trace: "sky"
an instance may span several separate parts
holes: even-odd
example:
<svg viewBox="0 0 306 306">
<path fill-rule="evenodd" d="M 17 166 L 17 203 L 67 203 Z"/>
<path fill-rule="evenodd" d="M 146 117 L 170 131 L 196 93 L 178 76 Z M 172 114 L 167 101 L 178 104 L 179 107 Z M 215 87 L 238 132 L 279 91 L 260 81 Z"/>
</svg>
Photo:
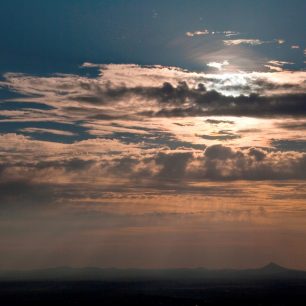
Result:
<svg viewBox="0 0 306 306">
<path fill-rule="evenodd" d="M 291 268 L 306 269 L 306 18 L 306 1 L 246 0 L 183 1 L 63 0 L 1 0 L 0 5 L 0 216 L 0 269 L 26 269 L 62 266 L 82 267 L 87 266 L 129 268 L 171 268 L 182 267 L 243 268 L 258 267 L 272 261 Z"/>
</svg>

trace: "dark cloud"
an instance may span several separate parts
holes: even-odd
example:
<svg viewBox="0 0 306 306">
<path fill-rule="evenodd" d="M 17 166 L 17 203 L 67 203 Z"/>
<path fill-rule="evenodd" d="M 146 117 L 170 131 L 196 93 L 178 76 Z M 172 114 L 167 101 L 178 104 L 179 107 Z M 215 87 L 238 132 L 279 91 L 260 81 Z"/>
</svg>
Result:
<svg viewBox="0 0 306 306">
<path fill-rule="evenodd" d="M 214 145 L 207 148 L 204 153 L 205 157 L 206 157 L 211 160 L 226 160 L 235 157 L 236 153 L 229 147 L 228 147 L 218 144 L 219 145 Z"/>
<path fill-rule="evenodd" d="M 250 129 L 243 129 L 237 131 L 240 133 L 258 133 L 262 131 L 261 129 L 252 128 Z"/>
<path fill-rule="evenodd" d="M 220 131 L 216 134 L 212 135 L 197 135 L 197 136 L 207 140 L 214 140 L 225 141 L 230 140 L 237 139 L 241 137 L 240 135 L 236 134 L 226 131 Z"/>
<path fill-rule="evenodd" d="M 65 164 L 65 169 L 68 171 L 79 171 L 88 170 L 91 166 L 95 164 L 95 161 L 91 160 L 86 160 L 75 158 L 68 160 Z"/>
<path fill-rule="evenodd" d="M 186 168 L 190 159 L 193 157 L 192 153 L 182 153 L 166 154 L 162 153 L 158 154 L 155 160 L 156 164 L 162 167 L 158 174 L 158 178 L 163 179 L 161 180 L 168 179 L 174 180 L 181 179 L 184 177 L 186 172 Z"/>
<path fill-rule="evenodd" d="M 226 120 L 220 120 L 212 119 L 209 119 L 205 120 L 205 122 L 211 124 L 216 125 L 224 123 L 227 124 L 232 124 L 230 125 L 234 124 L 234 121 Z"/>
<path fill-rule="evenodd" d="M 132 173 L 137 171 L 135 169 L 139 162 L 140 161 L 135 158 L 131 157 L 122 157 L 124 158 L 119 158 L 115 160 L 113 165 L 111 165 L 108 171 L 113 175 L 117 175 L 120 177 L 127 176 L 131 176 Z M 135 176 L 135 173 L 132 175 Z M 106 166 L 108 166 L 107 163 Z"/>
<path fill-rule="evenodd" d="M 297 140 L 287 139 L 289 140 L 283 139 L 274 139 L 271 141 L 271 145 L 272 145 L 279 150 L 290 151 L 297 151 L 306 152 L 306 140 L 302 140 L 296 139 Z"/>
<path fill-rule="evenodd" d="M 223 90 L 231 92 L 232 91 L 237 92 L 237 91 L 242 93 L 247 94 L 251 92 L 259 94 L 263 94 L 268 92 L 281 91 L 303 92 L 305 89 L 305 85 L 304 87 L 305 82 L 299 83 L 287 83 L 273 82 L 266 78 L 259 77 L 255 79 L 253 78 L 249 78 L 246 84 L 232 84 L 228 85 L 229 81 L 229 78 L 206 78 L 205 80 L 214 84 L 220 85 Z"/>
<path fill-rule="evenodd" d="M 168 117 L 183 116 L 211 116 L 215 115 L 224 116 L 237 116 L 266 117 L 291 116 L 302 117 L 306 115 L 306 94 L 290 94 L 267 96 L 260 96 L 256 94 L 252 94 L 248 96 L 225 96 L 216 91 L 211 91 L 199 92 L 199 90 L 190 88 L 186 85 L 183 88 L 181 84 L 179 90 L 173 89 L 174 94 L 165 96 L 157 94 L 155 98 L 160 102 L 161 109 L 155 112 L 146 112 L 145 114 L 153 116 L 164 116 Z M 167 101 L 168 107 L 164 109 L 163 104 Z M 154 97 L 148 92 L 150 99 Z"/>
<path fill-rule="evenodd" d="M 267 180 L 306 180 L 306 153 L 271 150 L 253 147 L 247 148 L 235 148 L 219 144 L 207 147 L 203 152 L 161 152 L 129 156 L 120 156 L 104 158 L 97 160 L 87 160 L 80 158 L 72 158 L 64 160 L 55 160 L 36 162 L 12 162 L 0 168 L 0 197 L 1 209 L 34 207 L 38 209 L 43 209 L 52 205 L 69 205 L 75 203 L 85 203 L 91 200 L 107 203 L 107 199 L 116 198 L 123 199 L 132 191 L 138 194 L 143 192 L 164 193 L 204 193 L 208 195 L 216 195 L 216 188 L 204 187 L 195 187 L 191 182 L 215 181 L 219 183 L 227 181 L 254 180 L 260 181 Z M 219 186 L 220 196 L 229 196 L 233 191 Z M 97 176 L 97 180 L 93 180 L 93 176 Z"/>
<path fill-rule="evenodd" d="M 278 152 L 273 152 L 257 148 L 241 149 L 235 149 L 221 145 L 215 145 L 207 148 L 204 153 L 204 157 L 202 160 L 202 166 L 195 170 L 194 175 L 202 179 L 229 180 L 268 180 L 291 179 L 305 179 L 306 177 L 305 171 L 306 167 L 306 155 L 298 153 L 294 154 L 289 154 Z"/>
<path fill-rule="evenodd" d="M 266 153 L 266 152 L 261 149 L 257 148 L 250 148 L 249 150 L 249 154 L 250 156 L 254 156 L 256 160 L 256 161 L 260 161 L 264 160 L 267 154 Z"/>
<path fill-rule="evenodd" d="M 294 179 L 305 179 L 306 175 L 306 155 L 299 153 L 274 151 L 270 149 L 258 148 L 254 147 L 241 149 L 237 149 L 219 144 L 207 147 L 201 156 L 195 155 L 189 152 L 183 153 L 159 153 L 149 158 L 142 159 L 124 160 L 124 162 L 119 161 L 121 173 L 128 175 L 132 178 L 143 178 L 148 179 L 154 182 L 156 188 L 161 188 L 160 182 L 173 181 L 178 181 L 181 183 L 196 180 L 265 180 Z M 133 170 L 137 168 L 139 164 L 143 164 L 141 172 Z M 118 175 L 118 162 L 114 169 Z M 113 173 L 112 167 L 109 167 L 109 173 Z M 154 164 L 157 166 L 157 173 Z"/>
<path fill-rule="evenodd" d="M 77 158 L 70 158 L 72 159 L 61 160 L 45 161 L 41 161 L 35 164 L 32 164 L 32 168 L 33 167 L 37 169 L 46 169 L 50 168 L 61 169 L 61 168 L 68 172 L 74 172 L 83 171 L 87 170 L 97 162 L 93 160 L 88 160 Z"/>
<path fill-rule="evenodd" d="M 206 147 L 202 152 L 181 151 L 173 152 L 169 151 L 149 152 L 147 154 L 121 155 L 105 158 L 100 157 L 99 160 L 92 159 L 76 158 L 35 162 L 6 164 L 2 171 L 1 182 L 10 182 L 13 178 L 18 177 L 25 181 L 32 177 L 44 180 L 51 175 L 59 175 L 74 183 L 79 177 L 91 181 L 91 175 L 98 175 L 101 179 L 106 178 L 113 179 L 119 183 L 122 178 L 128 178 L 130 182 L 124 181 L 123 184 L 128 187 L 136 182 L 140 186 L 144 180 L 149 184 L 153 183 L 160 187 L 159 181 L 185 181 L 186 183 L 190 180 L 262 180 L 295 179 L 306 179 L 306 155 L 298 150 L 287 150 L 253 147 L 240 149 L 220 144 Z"/>
<path fill-rule="evenodd" d="M 306 95 L 303 93 L 289 94 L 282 94 L 267 96 L 263 96 L 255 94 L 237 96 L 226 96 L 214 90 L 207 91 L 204 85 L 200 83 L 194 88 L 189 87 L 186 82 L 179 82 L 176 87 L 169 82 L 165 82 L 161 87 L 107 87 L 93 90 L 93 99 L 88 99 L 88 97 L 76 96 L 72 97 L 73 100 L 91 103 L 107 103 L 125 98 L 136 96 L 151 100 L 155 100 L 159 103 L 160 109 L 154 112 L 150 111 L 143 111 L 138 114 L 152 116 L 180 117 L 183 116 L 198 116 L 202 115 L 211 116 L 215 115 L 224 116 L 240 116 L 263 117 L 292 116 L 306 116 Z M 231 123 L 212 119 L 208 119 L 208 123 L 216 124 L 221 123 Z M 266 83 L 261 80 L 261 85 Z"/>
<path fill-rule="evenodd" d="M 295 83 L 297 84 L 291 83 L 278 83 L 272 82 L 266 79 L 259 78 L 251 82 L 251 85 L 252 89 L 255 89 L 259 91 L 263 91 L 282 90 L 300 90 L 304 88 L 300 85 L 302 84 Z"/>
<path fill-rule="evenodd" d="M 0 185 L 0 207 L 3 209 L 7 209 L 16 208 L 20 209 L 34 206 L 38 208 L 42 208 L 52 203 L 56 200 L 56 193 L 54 188 L 51 184 L 37 183 L 32 182 L 25 178 L 24 179 L 10 180 L 1 180 Z"/>
<path fill-rule="evenodd" d="M 176 138 L 173 134 L 152 129 L 150 133 L 144 134 L 140 133 L 122 132 L 114 132 L 108 135 L 101 137 L 107 139 L 115 139 L 125 144 L 135 144 L 142 143 L 144 147 L 148 149 L 151 148 L 159 148 L 162 146 L 167 147 L 171 149 L 176 149 L 185 147 L 186 148 L 190 148 L 202 150 L 206 147 L 202 144 L 197 144 L 185 141 L 182 141 Z"/>
<path fill-rule="evenodd" d="M 70 118 L 76 122 L 88 120 L 103 120 L 108 121 L 118 119 L 126 119 L 135 116 L 164 117 L 209 116 L 238 116 L 261 117 L 306 117 L 306 95 L 302 88 L 297 89 L 295 84 L 275 84 L 266 79 L 247 80 L 249 89 L 245 90 L 244 85 L 235 85 L 235 92 L 245 93 L 238 96 L 226 95 L 216 90 L 207 90 L 206 85 L 207 79 L 203 78 L 204 82 L 191 86 L 185 81 L 180 81 L 175 84 L 166 81 L 160 86 L 139 86 L 129 87 L 125 85 L 114 84 L 108 81 L 102 82 L 86 79 L 80 79 L 75 76 L 56 78 L 53 83 L 51 78 L 40 79 L 35 77 L 7 74 L 6 81 L 1 83 L 1 87 L 17 87 L 19 92 L 29 91 L 28 100 L 37 96 L 46 98 L 50 102 L 44 101 L 46 106 L 50 105 L 50 109 L 39 110 L 45 113 L 50 112 L 65 119 Z M 223 122 L 219 120 L 207 119 L 210 124 L 226 123 L 231 124 L 231 122 Z M 127 106 L 121 109 L 116 107 L 116 104 L 124 100 Z M 18 88 L 18 80 L 24 77 L 25 81 Z M 214 79 L 214 85 L 224 81 Z M 137 101 L 137 108 L 133 107 L 132 101 Z M 152 108 L 151 102 L 157 104 Z M 278 93 L 281 89 L 286 93 Z M 68 101 L 67 105 L 60 101 Z"/>
<path fill-rule="evenodd" d="M 275 126 L 285 129 L 292 130 L 306 130 L 306 122 L 302 122 L 296 121 L 298 122 L 285 122 L 279 123 Z"/>
</svg>

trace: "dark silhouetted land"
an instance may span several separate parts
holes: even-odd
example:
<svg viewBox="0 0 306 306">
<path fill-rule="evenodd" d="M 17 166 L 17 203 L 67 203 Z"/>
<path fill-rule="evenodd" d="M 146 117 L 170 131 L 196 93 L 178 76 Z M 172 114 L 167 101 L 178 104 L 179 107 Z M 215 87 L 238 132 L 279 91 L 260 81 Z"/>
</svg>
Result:
<svg viewBox="0 0 306 306">
<path fill-rule="evenodd" d="M 306 272 L 287 269 L 272 263 L 260 269 L 238 270 L 210 270 L 201 268 L 191 269 L 150 270 L 132 269 L 127 270 L 90 268 L 77 269 L 69 268 L 57 268 L 24 272 L 12 271 L 0 272 L 0 297 L 1 305 L 37 305 L 44 306 L 61 304 L 66 305 L 139 305 L 143 306 L 158 305 L 173 305 L 177 306 L 184 305 L 197 306 L 206 305 L 233 305 L 237 306 L 268 305 L 306 305 Z"/>
</svg>

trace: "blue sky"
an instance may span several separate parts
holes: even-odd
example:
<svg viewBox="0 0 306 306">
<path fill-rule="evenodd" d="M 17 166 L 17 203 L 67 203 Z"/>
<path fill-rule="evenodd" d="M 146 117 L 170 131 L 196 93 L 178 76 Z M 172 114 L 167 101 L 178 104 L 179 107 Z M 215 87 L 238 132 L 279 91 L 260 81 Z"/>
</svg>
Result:
<svg viewBox="0 0 306 306">
<path fill-rule="evenodd" d="M 290 45 L 300 45 L 302 50 L 306 47 L 304 31 L 306 24 L 304 16 L 306 5 L 304 0 L 284 1 L 280 2 L 275 0 L 265 1 L 174 1 L 87 1 L 32 1 L 5 0 L 0 3 L 1 49 L 0 66 L 2 72 L 11 71 L 41 73 L 75 71 L 77 66 L 85 61 L 101 63 L 126 63 L 170 65 L 193 69 L 203 69 L 203 66 L 185 57 L 189 50 L 184 35 L 187 31 L 206 29 L 213 31 L 223 31 L 228 30 L 240 32 L 247 37 L 265 40 L 280 38 L 286 40 L 286 45 L 276 50 L 270 46 L 261 46 L 257 47 L 261 55 L 270 58 L 296 62 L 296 68 L 302 67 L 303 59 L 302 52 L 292 52 Z"/>
</svg>

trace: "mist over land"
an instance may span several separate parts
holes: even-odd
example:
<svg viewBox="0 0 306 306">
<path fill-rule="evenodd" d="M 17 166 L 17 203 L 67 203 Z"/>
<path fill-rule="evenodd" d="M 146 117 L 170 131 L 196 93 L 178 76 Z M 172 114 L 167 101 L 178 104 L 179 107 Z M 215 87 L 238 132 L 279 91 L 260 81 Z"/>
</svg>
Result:
<svg viewBox="0 0 306 306">
<path fill-rule="evenodd" d="M 69 305 L 144 305 L 224 305 L 275 305 L 303 305 L 305 297 L 306 272 L 288 269 L 271 263 L 261 268 L 244 270 L 211 270 L 202 268 L 188 269 L 147 270 L 137 269 L 115 269 L 83 268 L 79 269 L 67 268 L 53 268 L 43 270 L 0 272 L 0 298 L 7 305 L 54 305 L 54 303 L 69 303 Z"/>
</svg>

